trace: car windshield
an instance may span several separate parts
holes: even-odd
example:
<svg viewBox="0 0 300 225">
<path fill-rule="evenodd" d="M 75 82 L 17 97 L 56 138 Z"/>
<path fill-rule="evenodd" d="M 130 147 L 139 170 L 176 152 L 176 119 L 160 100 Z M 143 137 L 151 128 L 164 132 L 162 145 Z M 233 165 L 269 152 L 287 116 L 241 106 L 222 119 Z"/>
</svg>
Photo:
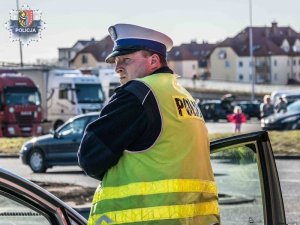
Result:
<svg viewBox="0 0 300 225">
<path fill-rule="evenodd" d="M 103 87 L 99 84 L 76 84 L 75 86 L 78 102 L 79 103 L 100 103 L 104 102 L 104 96 L 102 88 Z"/>
<path fill-rule="evenodd" d="M 287 110 L 289 112 L 300 112 L 300 100 L 297 101 L 292 103 L 293 104 L 288 105 Z"/>
<path fill-rule="evenodd" d="M 4 99 L 5 97 L 5 103 L 8 105 L 40 105 L 41 103 L 40 95 L 37 89 L 36 88 L 28 87 L 21 87 L 23 88 L 17 87 L 7 87 L 5 90 Z"/>
</svg>

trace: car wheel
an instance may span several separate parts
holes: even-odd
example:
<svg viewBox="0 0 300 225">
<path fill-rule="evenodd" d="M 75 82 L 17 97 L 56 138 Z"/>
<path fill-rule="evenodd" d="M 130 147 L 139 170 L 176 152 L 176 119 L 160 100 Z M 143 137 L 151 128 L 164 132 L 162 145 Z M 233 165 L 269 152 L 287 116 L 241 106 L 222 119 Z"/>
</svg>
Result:
<svg viewBox="0 0 300 225">
<path fill-rule="evenodd" d="M 29 164 L 29 165 L 31 169 L 34 173 L 42 173 L 46 172 L 47 167 L 46 167 L 44 154 L 43 154 L 41 150 L 37 149 L 34 149 L 31 153 L 28 160 Z"/>
</svg>

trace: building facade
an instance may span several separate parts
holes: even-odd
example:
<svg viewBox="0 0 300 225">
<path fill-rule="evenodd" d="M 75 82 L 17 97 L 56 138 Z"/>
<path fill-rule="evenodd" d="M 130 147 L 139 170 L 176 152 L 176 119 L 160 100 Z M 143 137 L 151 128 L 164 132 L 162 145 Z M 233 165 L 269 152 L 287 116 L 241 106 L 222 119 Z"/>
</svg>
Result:
<svg viewBox="0 0 300 225">
<path fill-rule="evenodd" d="M 94 38 L 90 39 L 92 40 L 78 40 L 72 47 L 68 48 L 58 48 L 58 62 L 59 66 L 68 68 L 69 66 L 70 68 L 70 61 L 74 58 L 77 53 L 78 52 L 83 49 L 87 46 L 96 42 Z"/>
<path fill-rule="evenodd" d="M 272 84 L 279 84 L 300 83 L 300 34 L 291 28 L 289 27 L 278 27 L 274 21 L 270 27 L 252 27 L 253 39 L 252 45 L 253 61 L 251 64 L 249 37 L 249 26 L 236 35 L 235 37 L 226 39 L 217 45 L 210 54 L 211 74 L 211 79 L 240 82 L 252 82 L 253 77 L 255 79 L 255 83 Z"/>
</svg>

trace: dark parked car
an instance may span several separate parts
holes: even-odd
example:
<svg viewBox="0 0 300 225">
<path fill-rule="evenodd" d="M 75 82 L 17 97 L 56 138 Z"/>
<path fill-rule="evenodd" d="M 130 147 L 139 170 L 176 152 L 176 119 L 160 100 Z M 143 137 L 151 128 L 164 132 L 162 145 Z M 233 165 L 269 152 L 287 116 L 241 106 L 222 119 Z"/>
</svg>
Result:
<svg viewBox="0 0 300 225">
<path fill-rule="evenodd" d="M 255 101 L 256 102 L 248 101 L 240 101 L 232 103 L 235 105 L 239 105 L 241 107 L 242 111 L 247 117 L 247 119 L 254 118 L 260 119 L 260 106 L 261 102 Z"/>
<path fill-rule="evenodd" d="M 287 106 L 287 112 L 283 113 L 276 113 L 262 119 L 261 121 L 261 125 L 262 129 L 267 130 L 291 130 L 300 129 L 300 100 L 298 100 L 294 102 Z"/>
<path fill-rule="evenodd" d="M 216 122 L 221 119 L 223 119 L 227 120 L 227 115 L 233 113 L 233 107 L 231 103 L 232 102 L 227 101 L 217 100 L 206 100 L 200 103 L 199 102 L 199 107 L 205 120 L 212 120 Z"/>
<path fill-rule="evenodd" d="M 37 172 L 39 173 L 46 172 L 47 168 L 54 166 L 61 165 L 78 165 L 77 152 L 85 129 L 88 124 L 94 120 L 99 117 L 99 113 L 93 112 L 94 113 L 83 114 L 72 118 L 65 123 L 56 130 L 49 134 L 38 137 L 35 137 L 23 145 L 20 154 L 23 163 L 29 165 L 33 172 Z"/>
<path fill-rule="evenodd" d="M 268 135 L 266 131 L 251 133 L 218 140 L 212 142 L 210 147 L 212 164 L 218 188 L 220 209 L 221 224 L 229 224 L 233 225 L 248 224 L 265 224 L 269 225 L 286 224 L 285 214 L 281 190 L 276 167 Z M 86 220 L 68 206 L 48 192 L 29 181 L 0 168 L 0 206 L 1 210 L 0 215 L 1 224 L 32 225 L 36 224 L 43 225 L 81 225 L 86 224 Z M 141 224 L 140 217 L 136 217 L 116 216 L 110 220 L 112 224 L 120 224 L 129 223 L 132 219 L 136 219 L 136 224 Z M 102 216 L 97 222 L 97 224 L 107 224 Z M 174 217 L 181 215 L 175 210 Z M 105 217 L 109 219 L 109 210 Z M 166 209 L 160 205 L 159 210 Z M 145 218 L 151 218 L 151 213 Z M 158 213 L 154 217 L 162 215 Z M 143 183 L 144 186 L 148 184 Z"/>
</svg>

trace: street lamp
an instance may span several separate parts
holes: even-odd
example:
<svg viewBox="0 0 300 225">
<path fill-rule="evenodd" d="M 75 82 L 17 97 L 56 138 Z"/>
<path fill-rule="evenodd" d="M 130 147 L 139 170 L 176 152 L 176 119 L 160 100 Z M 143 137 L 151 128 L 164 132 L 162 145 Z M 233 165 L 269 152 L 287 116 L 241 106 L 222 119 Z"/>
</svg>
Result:
<svg viewBox="0 0 300 225">
<path fill-rule="evenodd" d="M 20 56 L 20 66 L 23 67 L 23 60 L 22 47 L 21 40 L 19 40 L 19 44 Z M 17 10 L 18 14 L 19 12 L 19 4 L 18 0 L 16 0 Z"/>
<path fill-rule="evenodd" d="M 251 100 L 254 101 L 255 99 L 255 76 L 254 71 L 253 54 L 253 42 L 252 25 L 252 0 L 249 0 L 249 15 L 250 19 L 249 36 L 249 43 L 250 61 L 250 71 L 252 80 L 251 91 Z"/>
</svg>

